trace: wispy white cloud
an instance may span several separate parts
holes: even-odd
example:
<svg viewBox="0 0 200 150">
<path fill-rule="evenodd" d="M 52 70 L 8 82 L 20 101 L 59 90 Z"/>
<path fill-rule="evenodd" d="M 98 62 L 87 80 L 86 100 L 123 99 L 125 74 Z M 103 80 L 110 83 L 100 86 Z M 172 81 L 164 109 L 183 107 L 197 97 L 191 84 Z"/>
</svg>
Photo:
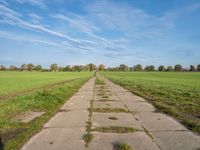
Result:
<svg viewBox="0 0 200 150">
<path fill-rule="evenodd" d="M 149 14 L 143 10 L 134 7 L 123 3 L 115 3 L 108 1 L 98 1 L 86 7 L 86 10 L 94 19 L 99 24 L 105 28 L 109 29 L 110 30 L 118 30 L 122 31 L 125 35 L 130 36 L 134 36 L 138 38 L 142 38 L 146 35 L 147 37 L 152 36 L 154 37 L 159 35 L 160 33 L 159 29 L 164 28 L 170 19 L 169 15 L 163 18 L 164 17 L 159 17 Z"/>
<path fill-rule="evenodd" d="M 24 43 L 33 43 L 44 44 L 52 46 L 60 47 L 64 47 L 63 46 L 57 43 L 44 40 L 40 40 L 39 37 L 35 38 L 30 36 L 25 35 L 27 36 L 17 35 L 17 34 L 5 31 L 1 31 L 0 29 L 0 37 L 3 38 L 10 39 L 16 41 L 18 41 Z"/>
<path fill-rule="evenodd" d="M 0 4 L 3 4 L 8 6 L 10 4 L 5 0 L 0 0 Z"/>
<path fill-rule="evenodd" d="M 119 38 L 118 40 L 107 39 L 96 35 L 96 32 L 100 32 L 100 28 L 96 26 L 85 18 L 74 14 L 71 14 L 72 18 L 60 14 L 54 15 L 54 18 L 60 19 L 63 21 L 67 21 L 73 29 L 74 29 L 87 34 L 88 36 L 85 38 L 80 39 L 78 38 L 72 38 L 71 36 L 64 33 L 55 31 L 48 27 L 38 22 L 36 23 L 31 23 L 20 18 L 21 14 L 20 14 L 9 8 L 3 5 L 4 11 L 0 14 L 4 17 L 3 20 L 0 20 L 3 23 L 5 23 L 27 29 L 32 30 L 39 32 L 43 32 L 61 38 L 61 43 L 57 43 L 57 44 L 61 44 L 72 50 L 82 52 L 87 52 L 94 53 L 102 55 L 110 53 L 108 56 L 111 56 L 120 57 L 122 53 L 125 53 L 130 50 L 127 46 L 126 44 L 128 43 L 128 39 L 123 38 Z M 30 15 L 33 17 L 39 19 L 41 19 L 41 17 L 37 15 L 33 14 Z M 32 40 L 32 42 L 41 42 L 36 40 Z M 25 40 L 25 38 L 20 38 L 21 40 Z M 55 44 L 50 43 L 54 46 Z"/>
<path fill-rule="evenodd" d="M 68 13 L 68 16 L 61 14 L 55 14 L 51 16 L 54 17 L 54 18 L 62 20 L 67 22 L 71 28 L 72 28 L 79 31 L 84 32 L 88 34 L 92 34 L 93 32 L 100 31 L 100 28 L 98 27 L 88 20 L 86 20 L 86 18 L 82 16 L 73 14 L 72 13 Z"/>
<path fill-rule="evenodd" d="M 30 19 L 31 22 L 35 24 L 40 24 L 41 20 L 43 20 L 43 17 L 40 16 L 34 13 L 30 13 L 29 15 Z"/>
<path fill-rule="evenodd" d="M 29 4 L 35 6 L 37 6 L 41 8 L 46 9 L 47 8 L 44 0 L 14 0 L 17 2 L 21 4 Z"/>
<path fill-rule="evenodd" d="M 143 10 L 121 2 L 105 1 L 95 1 L 83 7 L 84 7 L 84 14 L 70 12 L 66 11 L 50 12 L 51 20 L 45 23 L 45 17 L 35 13 L 26 14 L 26 17 L 18 12 L 14 11 L 10 5 L 0 4 L 0 23 L 10 24 L 10 25 L 24 29 L 34 31 L 35 33 L 50 36 L 54 39 L 55 38 L 60 40 L 56 41 L 42 40 L 30 37 L 30 41 L 27 41 L 26 36 L 16 36 L 19 41 L 31 42 L 41 44 L 48 44 L 51 46 L 58 46 L 70 50 L 75 53 L 84 53 L 93 54 L 105 57 L 111 57 L 118 60 L 125 59 L 130 60 L 128 59 L 136 60 L 140 59 L 142 61 L 152 60 L 157 61 L 159 57 L 154 57 L 153 54 L 147 53 L 148 49 L 140 49 L 140 46 L 135 46 L 135 43 L 138 43 L 146 41 L 155 41 L 161 37 L 169 30 L 175 27 L 176 18 L 185 13 L 196 11 L 200 8 L 200 4 L 199 3 L 175 10 L 169 10 L 158 16 L 149 13 Z M 41 7 L 47 6 L 43 0 L 15 0 L 21 4 L 26 3 Z M 110 36 L 106 32 L 121 33 L 114 36 Z M 1 34 L 7 37 L 12 38 L 12 35 Z M 58 26 L 62 24 L 62 29 Z M 56 26 L 54 23 L 55 20 Z"/>
</svg>

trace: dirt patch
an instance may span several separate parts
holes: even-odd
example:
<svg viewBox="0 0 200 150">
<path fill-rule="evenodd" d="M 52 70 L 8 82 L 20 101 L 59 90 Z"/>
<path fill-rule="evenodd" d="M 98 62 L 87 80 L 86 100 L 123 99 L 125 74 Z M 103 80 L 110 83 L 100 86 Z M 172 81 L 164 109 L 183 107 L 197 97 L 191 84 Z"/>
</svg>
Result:
<svg viewBox="0 0 200 150">
<path fill-rule="evenodd" d="M 108 117 L 108 119 L 113 120 L 118 120 L 118 118 L 116 117 Z"/>
<path fill-rule="evenodd" d="M 31 121 L 43 115 L 45 112 L 37 112 L 27 111 L 29 112 L 25 112 L 16 116 L 17 117 L 13 118 L 13 121 L 18 122 L 22 122 L 26 123 Z"/>
<path fill-rule="evenodd" d="M 8 141 L 12 139 L 16 138 L 17 135 L 26 131 L 28 129 L 24 128 L 19 128 L 17 129 L 16 129 L 12 131 L 5 131 L 4 133 L 0 133 L 0 150 L 3 150 L 4 148 L 4 144 Z"/>
</svg>

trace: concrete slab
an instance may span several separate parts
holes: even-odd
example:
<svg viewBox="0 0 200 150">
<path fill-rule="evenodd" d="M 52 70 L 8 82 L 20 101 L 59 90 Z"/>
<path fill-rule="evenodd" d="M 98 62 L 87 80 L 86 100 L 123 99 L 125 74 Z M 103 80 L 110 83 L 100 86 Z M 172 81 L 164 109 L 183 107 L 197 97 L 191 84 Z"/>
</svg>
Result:
<svg viewBox="0 0 200 150">
<path fill-rule="evenodd" d="M 93 126 L 96 127 L 102 127 L 117 126 L 132 127 L 136 129 L 140 130 L 144 129 L 141 126 L 140 122 L 135 119 L 131 114 L 127 113 L 93 113 L 92 118 Z M 117 120 L 113 120 L 108 118 L 113 117 L 117 118 Z"/>
<path fill-rule="evenodd" d="M 80 91 L 93 91 L 94 87 L 95 79 L 94 77 L 92 78 L 82 86 L 79 90 Z"/>
<path fill-rule="evenodd" d="M 91 150 L 114 150 L 113 147 L 114 144 L 118 142 L 123 143 L 125 143 L 131 146 L 133 150 L 160 150 L 156 144 L 143 132 L 136 132 L 134 133 L 121 134 L 111 133 L 94 133 L 94 138 L 90 145 L 88 149 Z"/>
<path fill-rule="evenodd" d="M 172 118 L 166 115 L 161 113 L 149 112 L 142 112 L 135 115 L 135 117 L 140 121 L 141 121 L 145 128 L 146 128 L 150 131 L 167 131 L 171 130 L 172 131 L 183 130 L 187 130 L 186 128 L 182 126 L 182 125 Z"/>
<path fill-rule="evenodd" d="M 90 97 L 92 97 L 93 93 L 93 91 L 88 91 L 90 90 L 86 91 L 80 91 L 74 95 L 82 95 Z"/>
<path fill-rule="evenodd" d="M 22 149 L 23 150 L 83 150 L 85 149 L 84 142 L 82 139 L 82 137 L 85 133 L 85 128 L 50 128 L 42 130 L 40 133 L 39 133 L 32 137 Z"/>
<path fill-rule="evenodd" d="M 25 112 L 16 116 L 13 120 L 13 121 L 18 122 L 22 122 L 26 123 L 31 121 L 43 115 L 45 112 L 39 112 L 27 111 L 29 112 Z"/>
<path fill-rule="evenodd" d="M 152 111 L 152 112 L 156 110 L 150 103 L 145 102 L 141 102 L 127 101 L 123 101 L 126 106 L 127 106 L 130 111 L 140 112 L 151 111 Z"/>
<path fill-rule="evenodd" d="M 60 112 L 55 115 L 49 122 L 44 125 L 44 127 L 85 127 L 85 124 L 88 119 L 89 112 L 86 110 L 73 110 L 65 112 Z"/>
<path fill-rule="evenodd" d="M 159 145 L 162 150 L 196 150 L 200 149 L 200 137 L 196 135 L 195 136 L 192 132 L 184 131 L 169 131 L 165 132 L 166 131 L 162 132 L 155 132 L 151 133 L 154 135 L 156 141 Z"/>
<path fill-rule="evenodd" d="M 90 101 L 92 98 L 85 96 L 73 96 L 70 100 L 61 107 L 61 110 L 72 110 L 77 109 L 75 110 L 82 109 L 86 109 L 90 107 Z"/>
<path fill-rule="evenodd" d="M 131 93 L 128 94 L 128 92 L 125 92 L 121 93 L 116 93 L 119 98 L 123 101 L 125 102 L 129 101 L 136 102 L 146 102 L 146 100 L 144 98 L 134 95 Z"/>
<path fill-rule="evenodd" d="M 104 80 L 107 85 L 109 85 L 113 92 L 115 92 L 122 91 L 120 92 L 124 91 L 123 92 L 129 91 L 120 86 L 112 83 L 112 82 L 106 79 Z"/>
<path fill-rule="evenodd" d="M 120 108 L 125 109 L 127 108 L 123 105 L 124 104 L 119 101 L 104 101 L 106 102 L 98 101 L 94 101 L 93 107 L 96 108 Z"/>
</svg>

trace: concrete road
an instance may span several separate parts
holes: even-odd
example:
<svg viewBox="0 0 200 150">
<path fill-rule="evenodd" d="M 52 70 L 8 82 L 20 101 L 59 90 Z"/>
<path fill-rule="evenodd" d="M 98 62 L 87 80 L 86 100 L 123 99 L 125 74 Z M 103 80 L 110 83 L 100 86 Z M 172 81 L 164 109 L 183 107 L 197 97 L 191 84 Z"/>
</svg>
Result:
<svg viewBox="0 0 200 150">
<path fill-rule="evenodd" d="M 32 137 L 23 147 L 22 150 L 97 150 L 114 150 L 115 144 L 118 143 L 124 143 L 130 146 L 134 150 L 198 150 L 200 147 L 200 137 L 188 130 L 174 119 L 162 113 L 158 113 L 154 107 L 142 98 L 135 95 L 121 87 L 112 83 L 111 81 L 104 79 L 105 84 L 101 85 L 95 85 L 95 78 L 92 78 L 72 97 L 50 121 L 45 124 L 41 132 Z M 85 147 L 85 143 L 82 137 L 87 133 L 86 128 L 86 122 L 91 119 L 92 125 L 90 133 L 94 136 L 88 147 Z M 102 129 L 102 127 L 109 129 L 116 127 L 125 128 L 130 128 L 134 129 L 134 132 L 119 133 L 121 131 L 114 130 L 110 131 Z M 94 110 L 90 116 L 88 109 L 92 107 Z M 93 105 L 90 105 L 92 101 Z M 96 130 L 101 129 L 103 130 Z"/>
</svg>

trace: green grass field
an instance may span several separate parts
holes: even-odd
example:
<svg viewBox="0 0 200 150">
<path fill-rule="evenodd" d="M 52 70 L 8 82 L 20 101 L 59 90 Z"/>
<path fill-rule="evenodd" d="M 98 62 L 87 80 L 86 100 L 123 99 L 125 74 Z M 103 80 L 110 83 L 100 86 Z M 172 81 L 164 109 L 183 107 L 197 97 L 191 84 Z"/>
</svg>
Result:
<svg viewBox="0 0 200 150">
<path fill-rule="evenodd" d="M 165 72 L 104 72 L 103 75 L 114 82 L 128 89 L 134 93 L 138 95 L 143 97 L 152 103 L 161 111 L 171 115 L 187 126 L 187 127 L 196 132 L 200 133 L 200 73 L 194 73 L 172 72 L 167 73 Z"/>
<path fill-rule="evenodd" d="M 0 149 L 11 150 L 15 150 L 20 149 L 23 143 L 27 141 L 32 135 L 40 130 L 45 122 L 47 122 L 59 109 L 87 80 L 92 77 L 93 73 L 89 72 L 75 72 L 71 73 L 51 72 L 45 73 L 47 72 L 0 72 L 0 96 L 8 94 L 13 96 L 11 98 L 7 97 L 1 97 L 0 102 Z M 28 123 L 23 123 L 12 121 L 16 116 L 25 112 L 29 112 L 30 111 L 42 111 L 46 113 L 38 118 Z M 15 95 L 16 93 L 20 93 L 19 95 Z"/>
<path fill-rule="evenodd" d="M 77 78 L 89 77 L 88 76 L 92 74 L 88 72 L 45 72 L 26 72 L 6 71 L 0 71 L 0 96 L 5 95 L 6 95 L 18 92 L 25 90 L 29 90 L 39 88 L 43 86 L 49 85 L 55 83 L 69 80 Z"/>
</svg>

